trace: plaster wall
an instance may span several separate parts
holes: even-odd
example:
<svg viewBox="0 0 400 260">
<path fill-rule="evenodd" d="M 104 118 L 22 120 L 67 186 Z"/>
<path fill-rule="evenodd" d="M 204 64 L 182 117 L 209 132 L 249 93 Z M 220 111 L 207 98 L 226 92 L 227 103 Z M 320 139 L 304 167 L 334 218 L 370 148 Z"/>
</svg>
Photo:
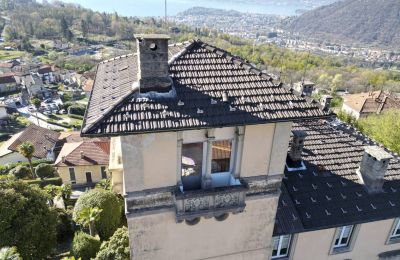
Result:
<svg viewBox="0 0 400 260">
<path fill-rule="evenodd" d="M 93 183 L 94 183 L 98 182 L 102 180 L 101 171 L 101 166 L 105 166 L 107 171 L 108 166 L 106 165 L 92 165 L 90 166 L 85 166 L 63 167 L 58 167 L 57 169 L 60 177 L 61 177 L 64 184 L 71 184 L 71 181 L 69 172 L 69 168 L 74 168 L 75 172 L 76 184 L 85 184 L 87 183 L 86 176 L 86 172 L 91 172 L 92 179 Z"/>
<path fill-rule="evenodd" d="M 189 225 L 184 222 L 180 223 L 176 223 L 174 210 L 166 211 L 148 215 L 128 217 L 129 234 L 131 250 L 131 259 L 155 259 L 183 259 L 187 260 L 192 259 L 227 259 L 231 260 L 242 259 L 262 260 L 269 259 L 271 252 L 270 246 L 271 242 L 278 196 L 276 193 L 275 196 L 266 197 L 250 200 L 246 200 L 246 207 L 244 212 L 235 215 L 231 214 L 225 221 L 218 221 L 214 218 L 207 219 L 201 218 L 200 222 L 194 225 Z"/>
<path fill-rule="evenodd" d="M 396 250 L 400 249 L 400 243 L 388 244 L 387 241 L 395 219 L 390 219 L 388 220 L 360 224 L 358 232 L 353 232 L 352 242 L 351 251 L 337 254 L 331 254 L 331 249 L 336 229 L 327 229 L 318 231 L 308 232 L 298 234 L 293 253 L 291 259 L 295 260 L 312 259 L 318 259 L 337 260 L 350 259 L 357 260 L 378 259 L 378 254 L 388 251 Z"/>
</svg>

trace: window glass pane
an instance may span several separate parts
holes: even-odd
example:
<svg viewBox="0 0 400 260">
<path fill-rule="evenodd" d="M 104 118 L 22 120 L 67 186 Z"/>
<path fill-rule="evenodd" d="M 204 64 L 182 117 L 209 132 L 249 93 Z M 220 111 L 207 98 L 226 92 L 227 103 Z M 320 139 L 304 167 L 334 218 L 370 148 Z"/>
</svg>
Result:
<svg viewBox="0 0 400 260">
<path fill-rule="evenodd" d="M 334 241 L 335 241 L 334 244 L 335 246 L 339 245 L 339 240 L 343 230 L 343 227 L 340 228 L 339 227 L 336 233 Z"/>
<path fill-rule="evenodd" d="M 400 219 L 397 219 L 391 235 L 392 237 L 396 237 L 400 236 L 400 222 L 399 224 Z"/>
<path fill-rule="evenodd" d="M 219 141 L 216 141 L 212 142 L 212 156 L 211 169 L 211 173 L 228 172 L 230 171 L 231 152 L 232 148 L 232 141 L 230 140 L 223 140 Z"/>
<path fill-rule="evenodd" d="M 182 176 L 201 175 L 202 170 L 203 150 L 203 143 L 193 143 L 189 144 L 183 144 L 182 147 Z"/>
<path fill-rule="evenodd" d="M 273 245 L 272 256 L 276 256 L 278 255 L 278 251 L 279 241 L 280 237 L 273 237 Z"/>
<path fill-rule="evenodd" d="M 182 157 L 181 161 L 182 173 L 182 182 L 184 190 L 188 190 L 199 189 L 201 188 L 202 164 L 203 160 L 203 143 L 193 143 L 189 144 L 182 144 Z"/>
<path fill-rule="evenodd" d="M 70 179 L 71 181 L 75 181 L 76 180 L 74 168 L 69 168 Z"/>
</svg>

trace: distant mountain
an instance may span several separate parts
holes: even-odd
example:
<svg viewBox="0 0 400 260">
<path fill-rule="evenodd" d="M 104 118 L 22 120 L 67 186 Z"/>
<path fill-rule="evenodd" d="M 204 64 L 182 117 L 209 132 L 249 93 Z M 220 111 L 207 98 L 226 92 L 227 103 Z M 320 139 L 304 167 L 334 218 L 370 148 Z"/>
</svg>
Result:
<svg viewBox="0 0 400 260">
<path fill-rule="evenodd" d="M 350 43 L 357 43 L 365 45 L 372 45 L 385 46 L 399 49 L 400 43 L 400 0 L 347 0 L 338 2 L 312 10 L 292 20 L 287 27 L 290 31 L 299 33 L 304 36 L 335 42 Z"/>
</svg>

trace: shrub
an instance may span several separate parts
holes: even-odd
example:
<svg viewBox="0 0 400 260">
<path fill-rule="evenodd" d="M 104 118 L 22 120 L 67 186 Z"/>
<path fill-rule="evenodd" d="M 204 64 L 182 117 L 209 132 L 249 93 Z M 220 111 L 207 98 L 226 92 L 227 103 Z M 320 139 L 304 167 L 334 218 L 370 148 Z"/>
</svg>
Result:
<svg viewBox="0 0 400 260">
<path fill-rule="evenodd" d="M 96 230 L 98 231 L 99 235 L 102 239 L 106 239 L 110 237 L 120 225 L 122 211 L 121 204 L 117 195 L 110 191 L 105 190 L 101 189 L 94 189 L 87 192 L 80 196 L 76 203 L 74 210 L 73 216 L 74 220 L 85 208 L 93 208 L 97 207 L 102 210 L 99 218 L 95 223 Z"/>
<path fill-rule="evenodd" d="M 29 180 L 25 181 L 27 184 L 32 185 L 38 185 L 43 188 L 44 187 L 51 184 L 53 185 L 60 186 L 62 185 L 62 179 L 59 177 L 54 177 L 56 178 L 52 178 L 41 180 Z"/>
<path fill-rule="evenodd" d="M 22 179 L 27 178 L 31 176 L 31 173 L 29 168 L 25 166 L 18 166 L 14 168 L 10 171 L 10 174 L 14 175 L 17 179 Z"/>
<path fill-rule="evenodd" d="M 74 104 L 76 105 L 71 105 L 68 109 L 68 114 L 72 114 L 84 116 L 85 111 L 85 107 L 82 105 Z"/>
<path fill-rule="evenodd" d="M 36 166 L 35 170 L 36 176 L 40 177 L 42 179 L 46 178 L 50 178 L 54 177 L 56 169 L 55 171 L 55 167 L 50 164 L 45 164 L 43 163 Z"/>
<path fill-rule="evenodd" d="M 0 249 L 0 260 L 22 260 L 22 259 L 20 255 L 17 251 L 15 247 L 4 247 Z"/>
<path fill-rule="evenodd" d="M 100 247 L 101 243 L 98 239 L 85 233 L 81 232 L 76 232 L 72 244 L 71 250 L 71 254 L 76 257 L 76 258 L 81 257 L 82 260 L 88 260 L 96 256 L 96 254 Z"/>
<path fill-rule="evenodd" d="M 64 209 L 57 208 L 53 210 L 56 212 L 57 216 L 57 224 L 56 228 L 57 232 L 57 240 L 58 242 L 62 242 L 64 241 L 73 234 L 73 227 L 72 216 L 67 213 Z"/>
<path fill-rule="evenodd" d="M 21 181 L 16 181 L 9 179 L 0 179 L 0 247 L 12 245 L 16 247 L 21 255 L 24 259 L 42 259 L 52 252 L 56 241 L 56 214 L 48 207 L 47 202 L 48 196 L 42 190 L 37 187 L 28 185 Z"/>
<path fill-rule="evenodd" d="M 124 227 L 117 229 L 113 235 L 108 241 L 104 241 L 101 246 L 99 251 L 96 256 L 96 260 L 129 260 L 130 258 L 129 244 L 128 229 L 124 225 Z"/>
</svg>

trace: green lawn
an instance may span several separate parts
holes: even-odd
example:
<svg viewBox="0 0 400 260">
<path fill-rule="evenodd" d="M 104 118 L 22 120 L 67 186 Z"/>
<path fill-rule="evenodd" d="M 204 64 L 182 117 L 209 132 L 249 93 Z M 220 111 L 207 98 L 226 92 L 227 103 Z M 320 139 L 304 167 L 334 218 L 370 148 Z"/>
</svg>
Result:
<svg viewBox="0 0 400 260">
<path fill-rule="evenodd" d="M 0 60 L 8 60 L 18 58 L 25 55 L 27 53 L 23 51 L 12 51 L 0 50 Z"/>
</svg>

